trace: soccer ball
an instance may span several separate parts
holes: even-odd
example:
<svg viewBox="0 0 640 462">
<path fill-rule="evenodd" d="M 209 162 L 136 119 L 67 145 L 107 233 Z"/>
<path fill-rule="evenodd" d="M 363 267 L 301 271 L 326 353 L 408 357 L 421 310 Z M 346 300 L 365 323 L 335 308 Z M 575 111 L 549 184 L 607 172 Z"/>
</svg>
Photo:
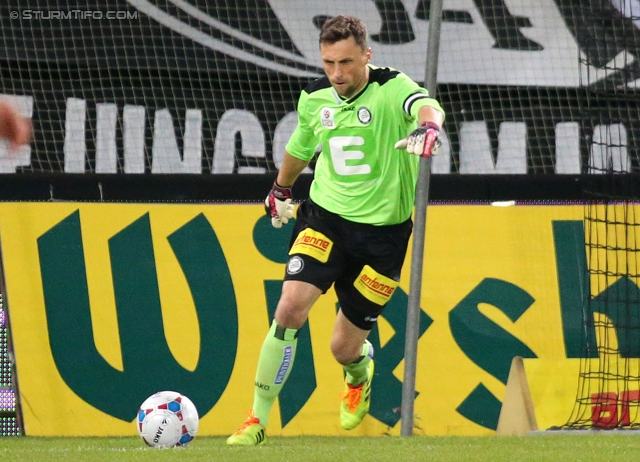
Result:
<svg viewBox="0 0 640 462">
<path fill-rule="evenodd" d="M 152 395 L 141 404 L 136 421 L 136 425 L 139 435 L 146 444 L 152 447 L 165 448 L 187 445 L 196 436 L 199 424 L 199 418 L 197 410 L 192 401 L 184 395 L 173 391 L 162 391 Z"/>
</svg>

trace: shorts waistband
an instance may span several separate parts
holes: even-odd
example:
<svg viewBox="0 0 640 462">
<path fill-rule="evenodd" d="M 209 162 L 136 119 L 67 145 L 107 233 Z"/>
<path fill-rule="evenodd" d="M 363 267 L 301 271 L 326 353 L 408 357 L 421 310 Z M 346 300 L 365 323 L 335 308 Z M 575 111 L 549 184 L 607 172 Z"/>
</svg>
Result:
<svg viewBox="0 0 640 462">
<path fill-rule="evenodd" d="M 350 227 L 355 230 L 370 232 L 386 232 L 403 229 L 408 226 L 412 226 L 412 219 L 410 218 L 401 223 L 390 225 L 374 225 L 366 223 L 361 223 L 348 220 L 335 213 L 325 209 L 314 202 L 309 198 L 305 200 L 309 205 L 322 215 L 330 217 L 343 223 L 346 227 Z"/>
</svg>

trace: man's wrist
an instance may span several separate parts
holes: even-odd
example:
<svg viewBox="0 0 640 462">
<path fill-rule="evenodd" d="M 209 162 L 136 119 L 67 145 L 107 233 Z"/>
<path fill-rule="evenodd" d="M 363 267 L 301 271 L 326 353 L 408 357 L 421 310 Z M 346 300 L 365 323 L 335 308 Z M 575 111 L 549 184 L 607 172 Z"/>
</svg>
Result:
<svg viewBox="0 0 640 462">
<path fill-rule="evenodd" d="M 434 122 L 430 121 L 425 121 L 420 123 L 420 127 L 422 128 L 429 129 L 433 129 L 438 131 L 440 130 L 440 126 Z"/>
<path fill-rule="evenodd" d="M 289 191 L 292 187 L 292 185 L 286 186 L 283 185 L 279 183 L 277 179 L 276 179 L 274 183 L 274 186 L 281 189 L 289 189 Z"/>
<path fill-rule="evenodd" d="M 292 191 L 291 187 L 282 186 L 275 180 L 272 189 L 272 193 L 277 199 L 282 200 L 288 199 L 292 197 Z"/>
</svg>

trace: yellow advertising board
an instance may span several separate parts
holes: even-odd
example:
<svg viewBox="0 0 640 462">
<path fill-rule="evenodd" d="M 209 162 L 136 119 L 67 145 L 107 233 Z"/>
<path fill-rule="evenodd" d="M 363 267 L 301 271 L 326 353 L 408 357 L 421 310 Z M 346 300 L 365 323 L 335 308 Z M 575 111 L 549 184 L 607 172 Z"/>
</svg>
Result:
<svg viewBox="0 0 640 462">
<path fill-rule="evenodd" d="M 200 435 L 226 435 L 235 431 L 251 407 L 256 361 L 280 292 L 291 226 L 273 230 L 261 205 L 189 205 L 62 203 L 0 203 L 0 232 L 6 289 L 26 435 L 133 435 L 137 406 L 152 392 L 170 388 L 190 396 L 201 414 Z M 582 223 L 583 206 L 526 206 L 436 205 L 429 208 L 424 263 L 415 404 L 416 434 L 443 435 L 493 435 L 495 430 L 512 357 L 524 357 L 540 427 L 563 424 L 569 417 L 576 391 L 577 371 L 557 373 L 545 364 L 575 364 L 581 340 L 570 315 L 577 310 L 575 275 L 580 274 L 580 252 L 584 256 Z M 338 414 L 343 369 L 332 359 L 329 346 L 337 300 L 332 289 L 319 300 L 300 334 L 296 361 L 291 376 L 272 412 L 268 431 L 270 435 L 399 435 L 406 311 L 411 261 L 408 254 L 400 284 L 370 337 L 377 353 L 371 413 L 352 433 L 340 429 Z"/>
</svg>

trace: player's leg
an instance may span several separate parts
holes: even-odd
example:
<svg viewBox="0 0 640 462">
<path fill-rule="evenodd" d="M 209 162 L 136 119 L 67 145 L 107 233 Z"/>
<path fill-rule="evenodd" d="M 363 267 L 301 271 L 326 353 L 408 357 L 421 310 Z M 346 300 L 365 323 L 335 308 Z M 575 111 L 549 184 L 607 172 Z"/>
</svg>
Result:
<svg viewBox="0 0 640 462">
<path fill-rule="evenodd" d="M 346 318 L 340 309 L 337 315 L 331 343 L 331 350 L 337 361 L 343 365 L 345 376 L 344 390 L 341 396 L 340 421 L 342 428 L 349 430 L 355 428 L 369 411 L 370 403 L 371 385 L 374 371 L 373 346 L 366 338 L 369 334 L 369 330 L 359 328 Z"/>
<path fill-rule="evenodd" d="M 322 292 L 316 287 L 308 283 L 299 281 L 284 281 L 282 295 L 276 310 L 272 326 L 263 343 L 259 358 L 255 381 L 253 410 L 255 415 L 265 427 L 268 423 L 269 415 L 274 402 L 288 377 L 294 362 L 299 329 L 303 326 L 307 319 L 311 308 Z"/>
<path fill-rule="evenodd" d="M 323 228 L 332 220 L 318 214 L 323 213 L 311 203 L 305 202 L 298 208 L 296 222 L 294 226 L 282 294 L 277 307 L 271 328 L 262 345 L 256 374 L 253 410 L 244 426 L 227 440 L 228 444 L 258 444 L 264 441 L 264 430 L 268 422 L 270 411 L 289 374 L 294 362 L 298 331 L 306 322 L 310 309 L 320 295 L 328 290 L 340 271 L 343 259 L 341 252 L 333 247 L 330 232 Z M 318 247 L 308 245 L 309 240 L 316 242 L 322 240 L 326 245 Z"/>
<path fill-rule="evenodd" d="M 369 356 L 369 349 L 368 342 L 365 342 L 370 330 L 362 329 L 356 326 L 346 318 L 342 310 L 339 310 L 336 317 L 333 335 L 331 341 L 331 350 L 334 357 L 345 368 L 345 372 L 349 375 L 354 384 L 361 382 L 365 375 L 364 371 L 367 362 L 364 357 Z M 365 363 L 365 367 L 359 366 L 363 362 Z"/>
<path fill-rule="evenodd" d="M 340 414 L 340 424 L 345 430 L 350 430 L 358 426 L 370 410 L 371 387 L 374 374 L 374 349 L 370 342 L 366 339 L 374 322 L 370 321 L 360 323 L 357 327 L 347 316 L 342 308 L 338 311 L 331 343 L 332 353 L 338 362 L 343 365 L 345 376 L 344 390 L 341 395 Z M 353 312 L 349 309 L 348 316 L 353 316 Z M 371 318 L 378 317 L 375 312 Z M 336 285 L 336 292 L 343 292 L 338 289 Z"/>
<path fill-rule="evenodd" d="M 274 403 L 289 375 L 295 359 L 298 332 L 307 320 L 310 309 L 321 294 L 321 290 L 309 283 L 298 281 L 284 281 L 282 292 L 271 327 L 263 342 L 260 353 L 255 378 L 253 409 L 244 424 L 237 432 L 228 438 L 227 443 L 234 445 L 252 445 L 264 443 L 266 439 L 265 430 L 269 421 L 269 415 Z"/>
<path fill-rule="evenodd" d="M 372 228 L 366 225 L 361 226 L 349 225 L 350 263 L 344 272 L 335 282 L 335 288 L 341 307 L 337 317 L 332 342 L 332 351 L 337 360 L 345 367 L 345 389 L 340 409 L 341 426 L 347 430 L 355 428 L 369 411 L 372 381 L 374 372 L 373 346 L 365 339 L 397 287 L 411 229 L 411 221 L 400 224 L 382 228 Z"/>
</svg>

